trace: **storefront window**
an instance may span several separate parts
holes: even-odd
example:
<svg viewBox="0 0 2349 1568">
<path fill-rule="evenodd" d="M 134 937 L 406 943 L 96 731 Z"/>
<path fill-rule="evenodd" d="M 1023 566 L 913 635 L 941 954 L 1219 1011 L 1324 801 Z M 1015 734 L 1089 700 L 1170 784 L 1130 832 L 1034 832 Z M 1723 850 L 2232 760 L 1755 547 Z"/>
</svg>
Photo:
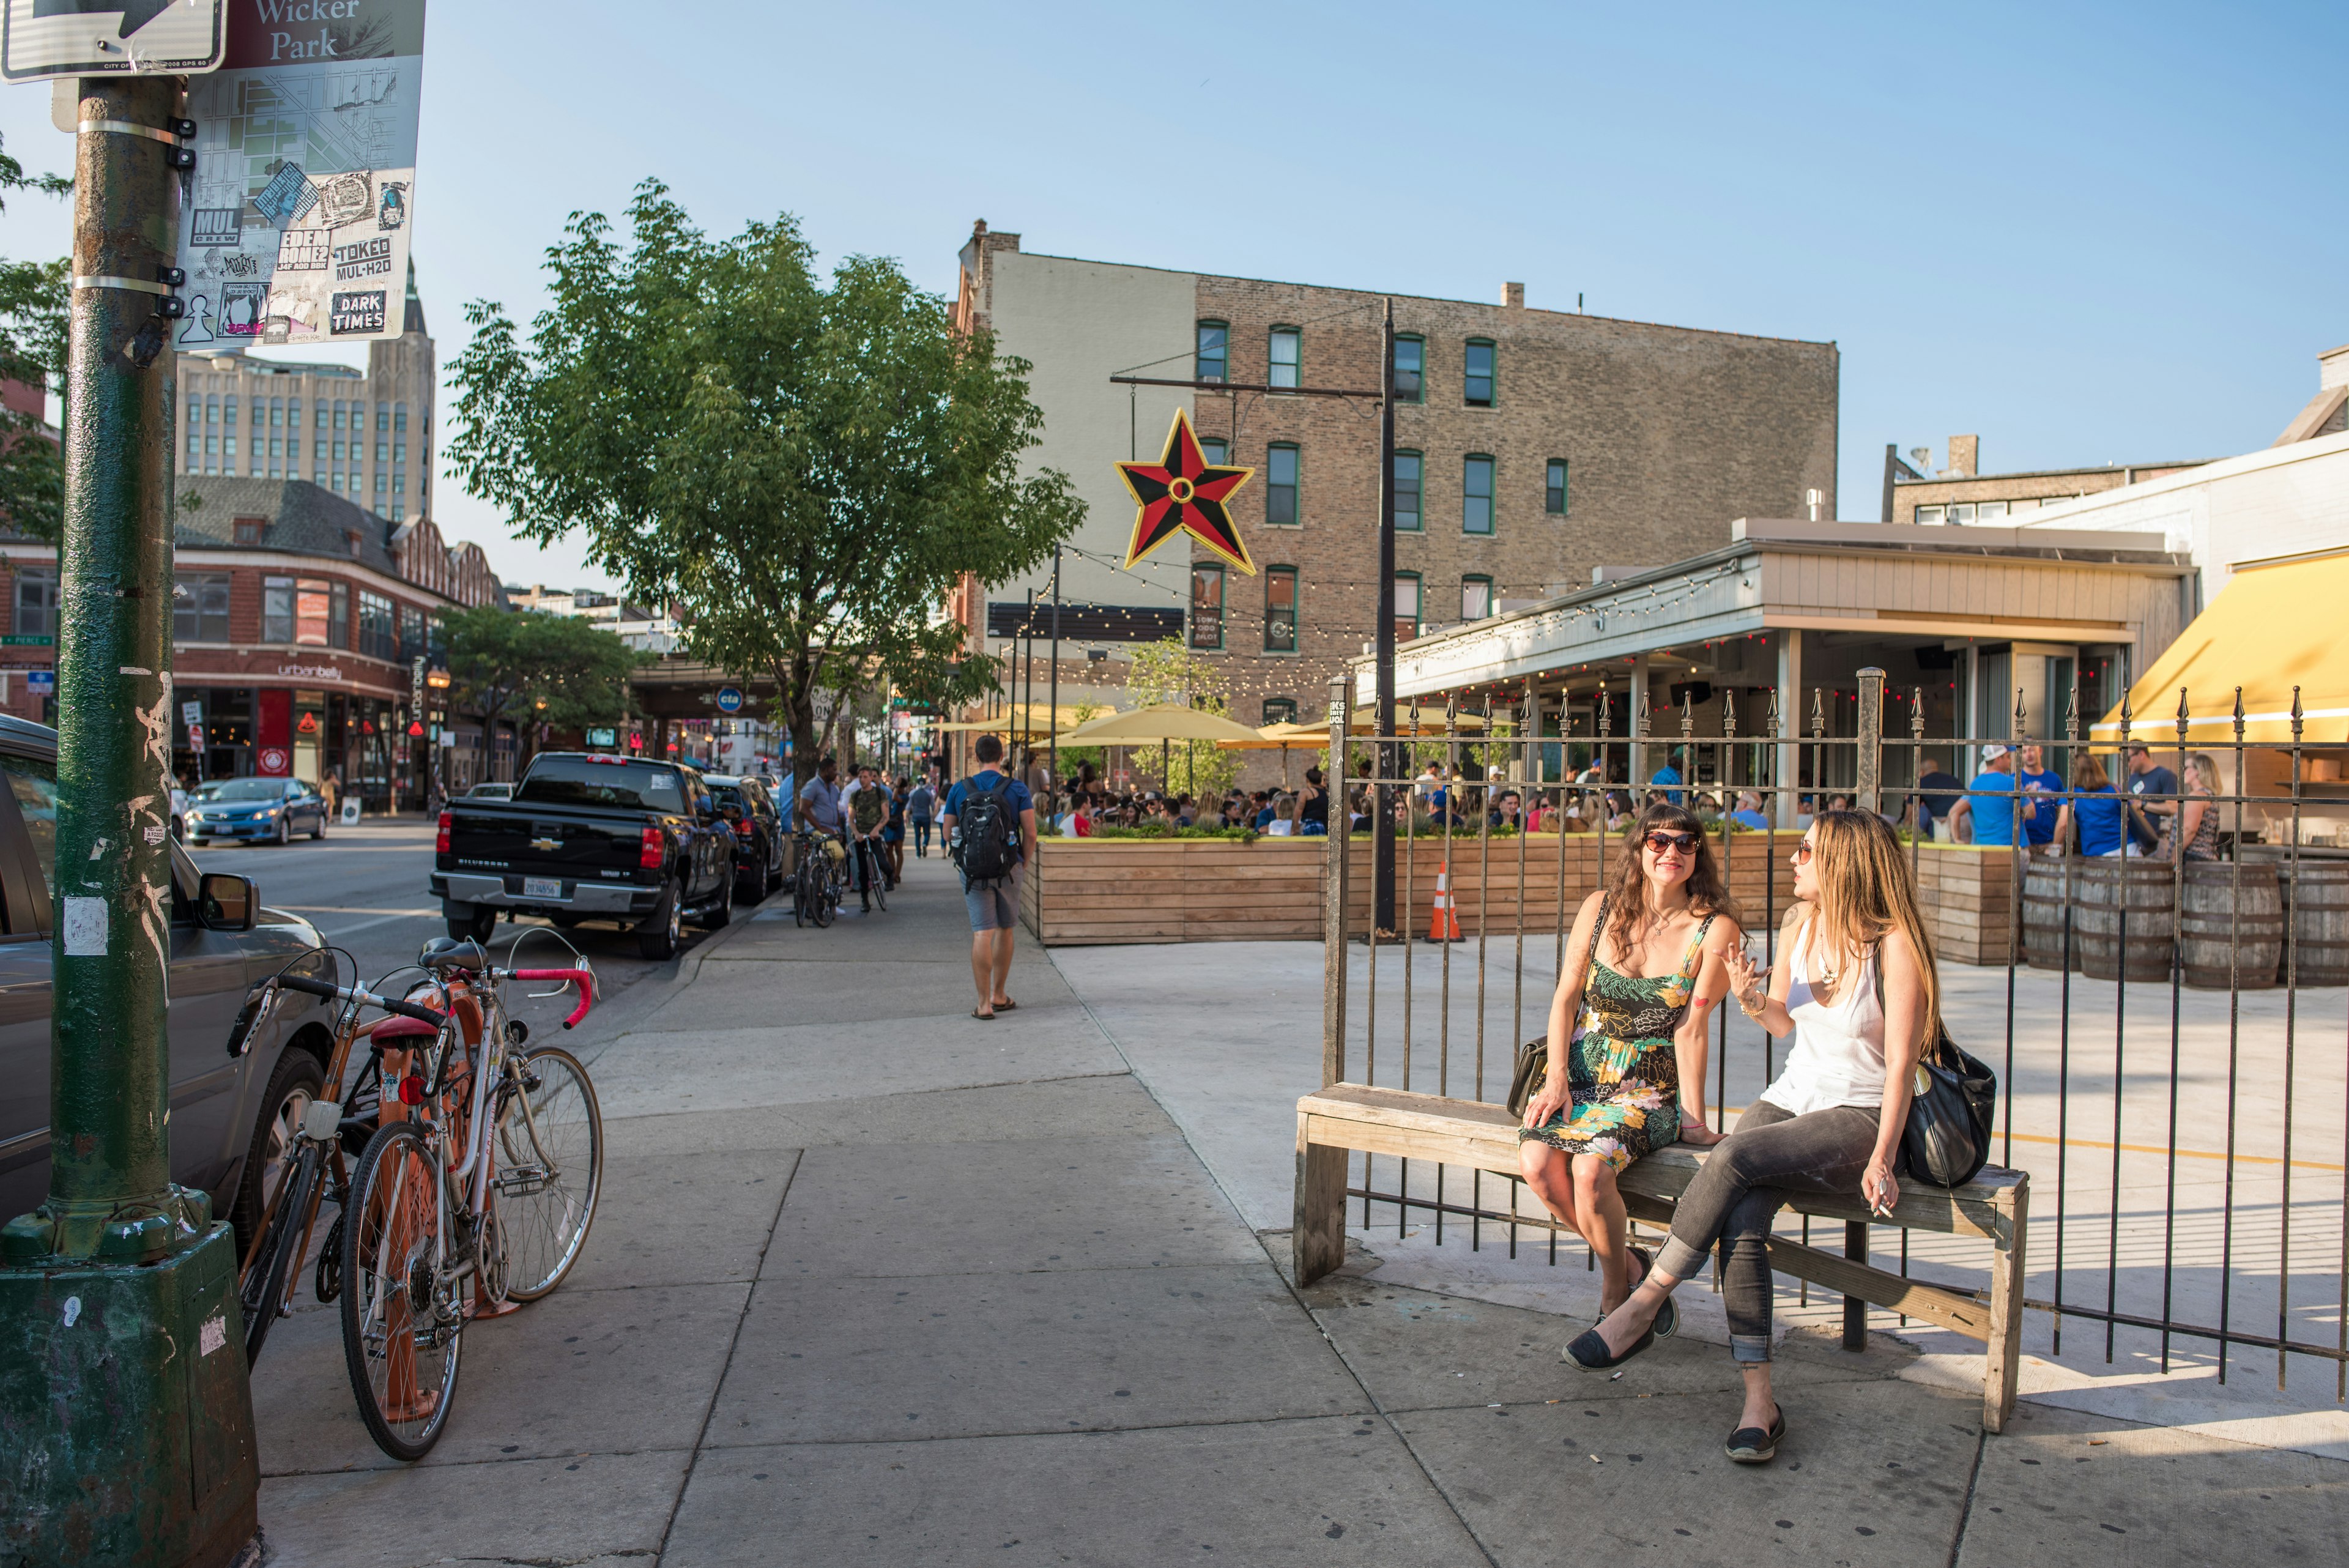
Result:
<svg viewBox="0 0 2349 1568">
<path fill-rule="evenodd" d="M 398 639 L 393 603 L 387 597 L 362 590 L 359 596 L 359 652 L 388 660 L 398 658 Z"/>
</svg>

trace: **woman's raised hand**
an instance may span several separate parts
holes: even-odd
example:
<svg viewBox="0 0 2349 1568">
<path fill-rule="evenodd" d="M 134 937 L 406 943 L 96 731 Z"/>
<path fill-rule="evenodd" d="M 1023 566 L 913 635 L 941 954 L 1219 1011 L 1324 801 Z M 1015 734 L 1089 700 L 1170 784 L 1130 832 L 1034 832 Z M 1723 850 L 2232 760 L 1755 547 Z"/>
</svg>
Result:
<svg viewBox="0 0 2349 1568">
<path fill-rule="evenodd" d="M 1728 952 L 1725 962 L 1731 991 L 1742 1010 L 1751 1012 L 1760 1010 L 1765 1000 L 1769 968 L 1757 964 L 1748 948 L 1741 946 Z"/>
</svg>

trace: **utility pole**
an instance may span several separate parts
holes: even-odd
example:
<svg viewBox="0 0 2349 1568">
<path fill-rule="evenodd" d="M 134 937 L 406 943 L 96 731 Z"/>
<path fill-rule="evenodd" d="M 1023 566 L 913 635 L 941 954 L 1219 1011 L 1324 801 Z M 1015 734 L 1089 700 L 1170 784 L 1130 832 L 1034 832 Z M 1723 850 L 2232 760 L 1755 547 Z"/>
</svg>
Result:
<svg viewBox="0 0 2349 1568">
<path fill-rule="evenodd" d="M 1385 300 L 1381 338 L 1380 571 L 1376 635 L 1376 732 L 1383 738 L 1395 733 L 1395 570 L 1394 468 L 1395 455 L 1393 363 L 1394 331 L 1392 298 Z M 1374 926 L 1381 939 L 1395 936 L 1395 830 L 1391 785 L 1374 781 L 1373 798 L 1374 877 Z M 1401 776 L 1401 750 L 1391 739 L 1378 745 L 1377 780 L 1390 780 Z"/>
<path fill-rule="evenodd" d="M 169 286 L 179 209 L 182 80 L 171 76 L 127 74 L 82 79 L 78 97 L 57 659 L 59 687 L 48 1199 L 0 1229 L 0 1562 L 214 1568 L 254 1537 L 258 1473 L 231 1229 L 212 1214 L 208 1197 L 170 1180 L 166 1023 L 171 887 L 169 841 L 172 379 Z M 249 919 L 251 883 L 222 876 L 204 906 L 216 924 Z"/>
<path fill-rule="evenodd" d="M 1050 668 L 1048 701 L 1051 709 L 1050 737 L 1048 744 L 1048 788 L 1056 793 L 1059 786 L 1057 765 L 1059 655 L 1061 629 L 1061 548 L 1056 545 L 1051 585 L 1052 605 L 1050 648 Z"/>
</svg>

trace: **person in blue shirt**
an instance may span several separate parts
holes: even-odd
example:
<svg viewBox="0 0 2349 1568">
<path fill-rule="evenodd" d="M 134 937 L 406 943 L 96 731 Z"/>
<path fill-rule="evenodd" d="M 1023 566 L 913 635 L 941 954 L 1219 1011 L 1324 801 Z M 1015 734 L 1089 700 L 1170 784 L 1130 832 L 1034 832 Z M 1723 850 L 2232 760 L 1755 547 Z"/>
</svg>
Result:
<svg viewBox="0 0 2349 1568">
<path fill-rule="evenodd" d="M 978 770 L 971 778 L 957 783 L 948 793 L 940 818 L 942 842 L 949 857 L 961 864 L 956 826 L 975 790 L 1001 791 L 1008 817 L 1019 835 L 1011 874 L 991 881 L 974 883 L 967 875 L 962 881 L 972 929 L 971 969 L 978 1001 L 970 1016 L 985 1022 L 1017 1006 L 1005 989 L 1013 953 L 1021 877 L 1037 839 L 1033 797 L 1027 785 L 1003 774 L 1004 747 L 999 737 L 982 733 L 973 746 Z"/>
<path fill-rule="evenodd" d="M 2007 746 L 1993 743 L 1982 747 L 1982 770 L 1967 787 L 1968 793 L 1951 813 L 1952 832 L 1960 841 L 1985 846 L 2013 846 L 2018 803 L 2015 799 L 2014 756 Z M 2026 822 L 2036 808 L 2028 800 L 2019 805 Z"/>
<path fill-rule="evenodd" d="M 2080 855 L 2091 857 L 2116 857 L 2123 854 L 2127 839 L 2126 805 L 2099 761 L 2085 751 L 2079 752 L 2073 769 L 2073 786 L 2079 797 L 2062 805 L 2050 836 L 2056 844 L 2068 846 L 2073 824 L 2077 823 Z"/>
<path fill-rule="evenodd" d="M 843 831 L 843 817 L 840 793 L 836 784 L 837 759 L 827 755 L 819 762 L 816 771 L 801 789 L 796 803 L 801 826 L 836 836 Z"/>
<path fill-rule="evenodd" d="M 2036 744 L 2025 744 L 2016 749 L 2015 789 L 2020 793 L 2062 794 L 2065 788 L 2062 775 L 2044 767 L 2044 750 Z M 2054 841 L 2061 812 L 2057 802 L 2033 802 L 2032 811 L 2025 816 L 2024 828 L 2028 843 L 2036 850 Z"/>
<path fill-rule="evenodd" d="M 1768 830 L 1773 825 L 1761 809 L 1762 802 L 1758 792 L 1744 791 L 1737 795 L 1737 808 L 1730 814 L 1730 819 L 1740 826 L 1755 830 Z"/>
<path fill-rule="evenodd" d="M 1679 787 L 1687 782 L 1674 764 L 1674 758 L 1668 753 L 1665 763 L 1651 776 L 1651 784 L 1664 787 L 1664 795 L 1669 804 L 1678 806 L 1686 805 L 1685 792 Z"/>
</svg>

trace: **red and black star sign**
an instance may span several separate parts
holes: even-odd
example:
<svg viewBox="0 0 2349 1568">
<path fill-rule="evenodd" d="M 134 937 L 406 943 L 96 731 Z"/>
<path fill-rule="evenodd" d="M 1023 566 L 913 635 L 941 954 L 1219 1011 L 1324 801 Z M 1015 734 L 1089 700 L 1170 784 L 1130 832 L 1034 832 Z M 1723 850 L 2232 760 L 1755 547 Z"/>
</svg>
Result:
<svg viewBox="0 0 2349 1568">
<path fill-rule="evenodd" d="M 1129 569 L 1173 535 L 1186 531 L 1211 552 L 1248 575 L 1257 572 L 1228 510 L 1229 498 L 1252 476 L 1253 468 L 1208 465 L 1185 411 L 1177 410 L 1159 463 L 1121 462 L 1115 464 L 1138 504 L 1137 518 L 1125 565 Z"/>
</svg>

